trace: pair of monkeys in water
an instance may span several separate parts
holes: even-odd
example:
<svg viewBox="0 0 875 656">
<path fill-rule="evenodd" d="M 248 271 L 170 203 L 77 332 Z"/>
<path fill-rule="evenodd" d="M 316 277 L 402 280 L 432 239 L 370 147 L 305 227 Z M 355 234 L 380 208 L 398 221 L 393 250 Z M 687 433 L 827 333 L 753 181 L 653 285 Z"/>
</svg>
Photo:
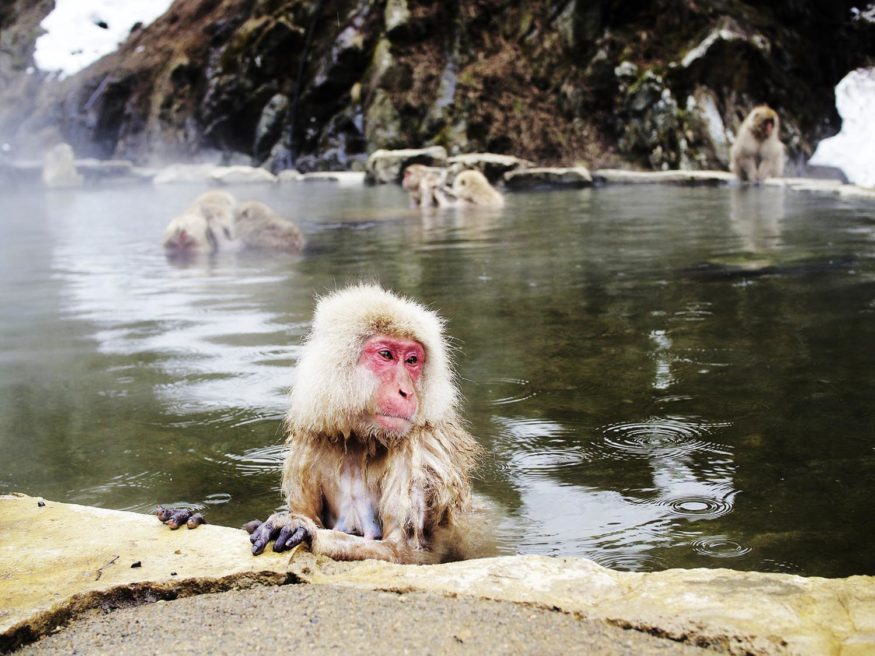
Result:
<svg viewBox="0 0 875 656">
<path fill-rule="evenodd" d="M 171 257 L 187 257 L 239 249 L 250 248 L 300 254 L 305 244 L 305 239 L 299 228 L 293 223 L 280 217 L 267 205 L 258 201 L 237 202 L 236 198 L 227 191 L 211 190 L 199 195 L 188 209 L 171 220 L 164 232 L 163 243 L 166 254 Z"/>
<path fill-rule="evenodd" d="M 402 180 L 402 186 L 409 194 L 412 206 L 421 208 L 438 207 L 476 207 L 499 208 L 504 207 L 504 197 L 489 182 L 485 175 L 476 169 L 464 170 L 456 175 L 451 186 L 446 184 L 447 170 L 443 168 L 426 166 L 422 164 L 411 164 L 405 168 Z"/>
<path fill-rule="evenodd" d="M 434 311 L 375 285 L 358 284 L 332 293 L 317 301 L 311 332 L 303 348 L 285 422 L 288 450 L 282 471 L 282 490 L 290 509 L 248 526 L 253 554 L 261 554 L 271 539 L 277 552 L 306 544 L 313 553 L 341 560 L 377 559 L 400 563 L 432 563 L 469 557 L 482 545 L 476 534 L 481 520 L 474 520 L 469 476 L 481 449 L 464 427 L 458 412 L 460 398 L 441 319 Z M 158 516 L 175 529 L 181 521 L 172 512 Z"/>
</svg>

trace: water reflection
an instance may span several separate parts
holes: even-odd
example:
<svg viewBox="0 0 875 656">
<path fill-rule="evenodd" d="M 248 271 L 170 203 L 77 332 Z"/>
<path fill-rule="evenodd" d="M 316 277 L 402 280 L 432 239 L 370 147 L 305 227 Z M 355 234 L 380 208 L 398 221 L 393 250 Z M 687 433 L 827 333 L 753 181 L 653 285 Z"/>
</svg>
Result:
<svg viewBox="0 0 875 656">
<path fill-rule="evenodd" d="M 736 187 L 729 190 L 730 198 L 730 226 L 740 239 L 743 252 L 755 254 L 767 253 L 782 246 L 782 233 L 785 216 L 785 189 L 776 187 Z"/>
<path fill-rule="evenodd" d="M 521 525 L 527 527 L 520 542 L 519 532 L 506 534 L 502 544 L 505 550 L 553 554 L 561 553 L 554 536 L 563 536 L 563 541 L 570 540 L 580 552 L 603 564 L 637 570 L 657 567 L 654 547 L 679 544 L 673 525 L 691 521 L 714 519 L 731 512 L 736 491 L 733 484 L 734 464 L 731 450 L 701 438 L 720 429 L 698 421 L 673 417 L 599 427 L 589 436 L 555 422 L 519 417 L 495 416 L 500 435 L 495 447 L 508 464 L 508 475 L 522 500 L 516 513 Z M 576 480 L 586 480 L 586 469 L 597 469 L 619 461 L 633 467 L 648 466 L 651 475 L 635 489 L 600 489 L 584 485 L 554 484 L 570 475 Z M 687 542 L 691 533 L 688 526 L 679 542 Z M 701 548 L 695 552 L 707 555 Z"/>
<path fill-rule="evenodd" d="M 115 189 L 31 195 L 10 193 L 0 200 L 0 463 L 0 491 L 20 490 L 61 500 L 147 512 L 157 502 L 203 507 L 213 522 L 238 525 L 280 506 L 279 471 L 283 456 L 281 419 L 301 340 L 309 325 L 314 295 L 364 277 L 421 299 L 446 316 L 456 350 L 466 421 L 487 452 L 475 486 L 503 511 L 498 538 L 503 552 L 585 555 L 617 568 L 644 570 L 678 566 L 726 566 L 826 575 L 872 573 L 869 505 L 875 490 L 875 456 L 868 445 L 875 419 L 871 348 L 875 340 L 875 261 L 871 209 L 834 198 L 789 193 L 780 188 L 732 189 L 622 188 L 510 195 L 504 212 L 421 214 L 408 209 L 406 196 L 396 187 L 344 188 L 327 185 L 292 185 L 234 192 L 266 202 L 302 225 L 311 247 L 300 257 L 269 257 L 240 253 L 175 266 L 164 259 L 159 240 L 168 219 L 202 189 Z"/>
</svg>

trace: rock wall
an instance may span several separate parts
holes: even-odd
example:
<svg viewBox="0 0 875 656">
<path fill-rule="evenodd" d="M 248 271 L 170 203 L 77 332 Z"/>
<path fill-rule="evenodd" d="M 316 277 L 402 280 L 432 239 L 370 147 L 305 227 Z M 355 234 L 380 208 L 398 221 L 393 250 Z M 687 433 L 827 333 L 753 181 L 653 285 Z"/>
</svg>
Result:
<svg viewBox="0 0 875 656">
<path fill-rule="evenodd" d="M 202 157 L 227 163 L 258 163 L 276 170 L 294 167 L 304 171 L 362 167 L 367 154 L 377 149 L 440 145 L 453 154 L 481 151 L 516 155 L 546 165 L 585 163 L 594 167 L 624 163 L 652 169 L 700 169 L 725 167 L 733 133 L 751 105 L 767 101 L 783 115 L 782 134 L 793 161 L 804 162 L 819 140 L 839 130 L 832 87 L 853 67 L 875 63 L 875 25 L 852 14 L 853 2 L 786 0 L 767 4 L 726 0 L 704 3 L 687 0 L 524 1 L 520 0 L 177 0 L 167 13 L 147 28 L 135 30 L 118 51 L 69 79 L 45 83 L 21 120 L 0 111 L 0 135 L 21 151 L 41 149 L 63 139 L 85 156 L 130 158 L 141 163 Z M 7 23 L 20 24 L 31 14 L 19 0 Z"/>
</svg>

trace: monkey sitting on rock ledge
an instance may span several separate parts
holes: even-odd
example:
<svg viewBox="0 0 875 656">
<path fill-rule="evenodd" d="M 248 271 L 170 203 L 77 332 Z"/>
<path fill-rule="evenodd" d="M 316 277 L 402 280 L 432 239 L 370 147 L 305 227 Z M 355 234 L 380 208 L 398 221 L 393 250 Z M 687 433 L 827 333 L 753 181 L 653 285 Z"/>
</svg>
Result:
<svg viewBox="0 0 875 656">
<path fill-rule="evenodd" d="M 778 136 L 780 121 L 777 113 L 767 105 L 759 105 L 750 112 L 741 125 L 730 153 L 730 169 L 742 181 L 760 183 L 768 177 L 782 177 L 784 168 L 784 146 Z"/>
<path fill-rule="evenodd" d="M 261 554 L 272 539 L 275 551 L 286 551 L 304 543 L 315 554 L 342 560 L 376 559 L 399 563 L 433 563 L 470 557 L 480 545 L 477 537 L 482 517 L 475 520 L 469 478 L 481 449 L 464 427 L 458 414 L 459 395 L 443 330 L 443 319 L 421 305 L 375 285 L 355 285 L 323 297 L 317 304 L 311 332 L 303 349 L 285 423 L 288 449 L 281 482 L 289 510 L 248 525 L 253 555 Z M 169 515 L 165 521 L 175 528 L 186 520 Z"/>
</svg>

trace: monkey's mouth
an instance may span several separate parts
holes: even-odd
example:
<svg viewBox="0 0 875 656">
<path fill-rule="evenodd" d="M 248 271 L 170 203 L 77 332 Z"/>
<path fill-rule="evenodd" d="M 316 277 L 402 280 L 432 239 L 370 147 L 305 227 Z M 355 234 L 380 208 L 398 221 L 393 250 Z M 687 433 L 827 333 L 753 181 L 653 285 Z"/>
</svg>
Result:
<svg viewBox="0 0 875 656">
<path fill-rule="evenodd" d="M 405 416 L 394 414 L 385 414 L 379 413 L 373 415 L 374 421 L 383 429 L 387 431 L 402 434 L 407 432 L 412 426 L 412 422 L 410 418 Z"/>
</svg>

